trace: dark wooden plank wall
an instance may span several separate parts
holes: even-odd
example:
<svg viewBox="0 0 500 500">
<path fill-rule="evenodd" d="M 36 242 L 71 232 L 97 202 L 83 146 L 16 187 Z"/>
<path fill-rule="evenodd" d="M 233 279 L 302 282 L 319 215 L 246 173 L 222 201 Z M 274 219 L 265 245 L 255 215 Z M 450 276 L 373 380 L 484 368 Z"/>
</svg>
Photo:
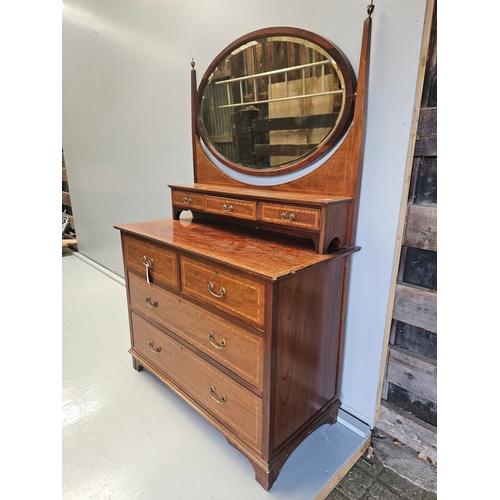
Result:
<svg viewBox="0 0 500 500">
<path fill-rule="evenodd" d="M 436 6 L 434 1 L 434 8 L 415 148 L 399 271 L 397 279 L 385 378 L 382 394 L 380 417 L 377 426 L 402 442 L 433 459 L 437 459 L 437 250 L 437 43 Z"/>
</svg>

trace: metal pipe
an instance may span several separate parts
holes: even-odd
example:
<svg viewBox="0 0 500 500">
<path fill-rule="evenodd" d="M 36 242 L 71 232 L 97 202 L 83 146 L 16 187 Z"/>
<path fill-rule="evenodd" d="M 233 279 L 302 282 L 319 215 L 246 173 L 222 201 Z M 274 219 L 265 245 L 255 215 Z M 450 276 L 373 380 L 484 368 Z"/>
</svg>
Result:
<svg viewBox="0 0 500 500">
<path fill-rule="evenodd" d="M 285 68 L 284 69 L 274 70 L 257 74 L 241 77 L 225 80 L 220 80 L 215 82 L 216 85 L 228 84 L 242 80 L 248 80 L 254 78 L 283 73 L 286 72 L 311 67 L 329 64 L 332 64 L 331 61 L 325 60 L 326 61 L 321 61 L 302 65 Z"/>
<path fill-rule="evenodd" d="M 240 103 L 225 105 L 218 106 L 218 108 L 225 108 L 242 106 L 258 104 L 274 102 L 297 99 L 321 96 L 335 94 L 344 93 L 344 90 L 337 90 L 335 91 L 331 91 L 319 93 L 309 94 L 297 96 L 294 96 L 279 98 L 265 100 L 250 102 Z"/>
</svg>

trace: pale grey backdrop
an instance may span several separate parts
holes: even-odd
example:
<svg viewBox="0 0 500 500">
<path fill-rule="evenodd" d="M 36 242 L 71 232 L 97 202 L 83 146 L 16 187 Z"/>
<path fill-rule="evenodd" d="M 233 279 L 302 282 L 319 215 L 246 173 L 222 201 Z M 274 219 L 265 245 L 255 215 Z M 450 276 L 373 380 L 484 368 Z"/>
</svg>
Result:
<svg viewBox="0 0 500 500">
<path fill-rule="evenodd" d="M 215 56 L 233 40 L 253 30 L 273 26 L 291 26 L 310 30 L 331 40 L 343 50 L 357 72 L 362 30 L 368 0 L 143 0 L 63 0 L 62 138 L 80 253 L 123 277 L 119 235 L 112 225 L 171 216 L 169 183 L 192 183 L 192 164 L 190 118 L 190 61 L 195 60 L 199 79 Z M 341 397 L 345 409 L 371 426 L 374 422 L 384 332 L 416 86 L 426 4 L 426 0 L 383 0 L 374 2 L 372 48 L 365 164 L 362 184 L 357 242 L 363 249 L 353 257 L 348 306 Z"/>
</svg>

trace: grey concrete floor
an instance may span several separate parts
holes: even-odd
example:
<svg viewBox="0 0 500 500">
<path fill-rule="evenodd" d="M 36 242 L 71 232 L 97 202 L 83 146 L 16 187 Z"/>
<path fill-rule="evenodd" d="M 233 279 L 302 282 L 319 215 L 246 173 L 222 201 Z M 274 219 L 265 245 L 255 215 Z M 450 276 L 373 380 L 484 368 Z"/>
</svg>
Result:
<svg viewBox="0 0 500 500">
<path fill-rule="evenodd" d="M 437 468 L 429 460 L 423 461 L 418 458 L 418 453 L 405 445 L 395 444 L 393 439 L 375 428 L 372 438 L 372 454 L 367 450 L 346 475 L 332 492 L 327 496 L 326 500 L 372 500 L 376 499 L 385 500 L 401 499 L 414 500 L 432 500 L 437 499 Z"/>
</svg>

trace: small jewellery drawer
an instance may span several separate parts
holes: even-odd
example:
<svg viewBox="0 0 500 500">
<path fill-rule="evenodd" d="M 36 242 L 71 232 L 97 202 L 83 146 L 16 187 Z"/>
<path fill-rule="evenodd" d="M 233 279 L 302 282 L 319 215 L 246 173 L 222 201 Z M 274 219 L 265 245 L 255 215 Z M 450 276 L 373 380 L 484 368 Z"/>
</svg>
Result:
<svg viewBox="0 0 500 500">
<path fill-rule="evenodd" d="M 225 366 L 231 371 L 245 379 L 255 387 L 262 391 L 263 367 L 263 338 L 248 331 L 190 302 L 154 285 L 148 285 L 144 280 L 129 272 L 130 300 L 131 307 L 171 331 Z"/>
<path fill-rule="evenodd" d="M 321 209 L 268 203 L 261 203 L 261 210 L 260 219 L 265 222 L 282 224 L 287 226 L 315 230 L 319 230 Z"/>
<path fill-rule="evenodd" d="M 257 216 L 257 202 L 210 196 L 205 196 L 205 211 L 218 214 L 222 214 L 234 216 L 240 218 L 252 220 L 256 220 Z"/>
<path fill-rule="evenodd" d="M 181 191 L 172 190 L 171 195 L 173 204 L 180 206 L 185 206 L 187 210 L 191 208 L 196 209 L 204 209 L 204 195 L 195 192 L 191 192 Z"/>
<path fill-rule="evenodd" d="M 242 435 L 257 450 L 261 450 L 262 406 L 262 400 L 257 396 L 180 344 L 132 312 L 133 345 L 131 352 L 140 354 L 153 364 L 180 388 L 184 393 L 206 409 L 221 421 L 224 425 Z"/>
<path fill-rule="evenodd" d="M 264 322 L 264 284 L 248 276 L 233 271 L 225 267 L 192 259 L 188 257 L 180 256 L 181 274 L 181 289 L 184 293 L 240 318 L 249 323 L 262 329 Z"/>
<path fill-rule="evenodd" d="M 139 272 L 145 278 L 148 283 L 159 282 L 178 288 L 179 286 L 177 256 L 174 252 L 153 243 L 139 239 L 129 235 L 125 234 L 122 239 L 122 243 L 125 266 Z"/>
</svg>

